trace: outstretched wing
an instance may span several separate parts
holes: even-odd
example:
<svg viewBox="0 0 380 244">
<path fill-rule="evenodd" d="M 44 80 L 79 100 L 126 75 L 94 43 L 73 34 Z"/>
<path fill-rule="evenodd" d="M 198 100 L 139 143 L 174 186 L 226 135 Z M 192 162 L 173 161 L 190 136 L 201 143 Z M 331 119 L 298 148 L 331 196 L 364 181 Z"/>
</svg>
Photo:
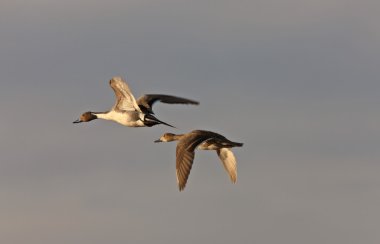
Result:
<svg viewBox="0 0 380 244">
<path fill-rule="evenodd" d="M 191 170 L 194 158 L 195 153 L 194 151 L 197 146 L 208 138 L 202 135 L 190 133 L 190 134 L 183 137 L 178 143 L 176 149 L 176 174 L 178 186 L 181 192 L 185 187 Z"/>
<path fill-rule="evenodd" d="M 185 98 L 175 96 L 159 94 L 146 94 L 137 99 L 137 103 L 143 111 L 145 108 L 148 112 L 153 113 L 152 108 L 153 104 L 158 101 L 169 104 L 190 104 L 197 105 L 200 103 L 199 102 Z"/>
<path fill-rule="evenodd" d="M 235 183 L 236 183 L 237 177 L 237 168 L 236 159 L 233 153 L 230 149 L 226 148 L 222 148 L 217 150 L 217 153 L 222 162 L 223 165 L 225 169 L 229 175 L 232 182 Z"/>
<path fill-rule="evenodd" d="M 128 85 L 124 80 L 122 77 L 113 77 L 109 82 L 112 89 L 114 90 L 116 98 L 116 102 L 113 108 L 113 109 L 123 111 L 141 111 Z"/>
</svg>

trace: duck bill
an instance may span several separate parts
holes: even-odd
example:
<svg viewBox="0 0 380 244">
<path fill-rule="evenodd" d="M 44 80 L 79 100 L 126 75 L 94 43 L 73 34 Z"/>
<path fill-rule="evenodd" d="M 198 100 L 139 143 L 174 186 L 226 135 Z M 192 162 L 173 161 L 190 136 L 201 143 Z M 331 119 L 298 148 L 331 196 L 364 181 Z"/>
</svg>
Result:
<svg viewBox="0 0 380 244">
<path fill-rule="evenodd" d="M 79 119 L 76 120 L 71 123 L 79 123 L 83 122 Z"/>
<path fill-rule="evenodd" d="M 159 139 L 157 140 L 153 141 L 156 143 L 163 142 Z"/>
</svg>

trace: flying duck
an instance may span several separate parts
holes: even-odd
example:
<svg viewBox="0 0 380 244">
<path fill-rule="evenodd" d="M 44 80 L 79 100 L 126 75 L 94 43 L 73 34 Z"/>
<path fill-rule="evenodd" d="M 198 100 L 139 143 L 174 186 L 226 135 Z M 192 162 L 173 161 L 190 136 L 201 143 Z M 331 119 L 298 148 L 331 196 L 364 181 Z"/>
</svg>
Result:
<svg viewBox="0 0 380 244">
<path fill-rule="evenodd" d="M 217 154 L 219 157 L 232 182 L 235 183 L 237 179 L 237 171 L 236 158 L 230 148 L 235 147 L 242 147 L 244 143 L 232 142 L 225 137 L 217 133 L 203 130 L 195 130 L 185 134 L 179 134 L 165 133 L 157 140 L 154 142 L 163 142 L 178 141 L 176 149 L 176 175 L 178 186 L 180 191 L 184 190 L 191 170 L 195 154 L 195 149 L 208 150 L 216 150 Z"/>
<path fill-rule="evenodd" d="M 122 77 L 116 76 L 111 79 L 109 83 L 115 94 L 116 102 L 110 111 L 102 112 L 93 112 L 89 111 L 82 114 L 79 119 L 73 122 L 74 123 L 88 122 L 95 119 L 102 119 L 114 121 L 125 126 L 132 127 L 150 127 L 159 124 L 163 124 L 171 127 L 175 127 L 160 120 L 153 115 L 152 107 L 155 102 L 160 101 L 166 103 L 170 103 L 195 104 L 195 105 L 199 104 L 197 101 L 168 95 L 152 94 L 145 94 L 136 101 L 128 85 Z"/>
</svg>

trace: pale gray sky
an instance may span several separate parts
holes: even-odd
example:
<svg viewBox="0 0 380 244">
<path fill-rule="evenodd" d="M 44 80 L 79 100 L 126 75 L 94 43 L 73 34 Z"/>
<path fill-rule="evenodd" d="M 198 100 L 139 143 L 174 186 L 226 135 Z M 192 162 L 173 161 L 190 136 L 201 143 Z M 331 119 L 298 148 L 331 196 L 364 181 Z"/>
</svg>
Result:
<svg viewBox="0 0 380 244">
<path fill-rule="evenodd" d="M 380 50 L 380 3 L 376 1 L 317 0 L 191 1 L 162 0 L 58 1 L 37 0 L 31 1 L 1 0 L 0 8 L 0 143 L 0 242 L 16 244 L 52 244 L 186 243 L 333 244 L 377 244 L 380 240 L 380 149 Z M 83 112 L 107 110 L 115 100 L 107 81 L 114 75 L 125 75 L 135 95 L 158 92 L 178 95 L 200 100 L 200 107 L 158 104 L 155 109 L 158 118 L 178 126 L 178 130 L 162 126 L 134 129 L 103 121 L 75 125 L 71 123 Z M 231 185 L 214 152 L 197 152 L 194 165 L 186 190 L 180 193 L 177 189 L 175 175 L 175 144 L 153 144 L 163 132 L 186 132 L 193 129 L 207 129 L 223 134 L 231 140 L 245 142 L 244 147 L 235 149 L 238 162 L 238 184 Z"/>
</svg>

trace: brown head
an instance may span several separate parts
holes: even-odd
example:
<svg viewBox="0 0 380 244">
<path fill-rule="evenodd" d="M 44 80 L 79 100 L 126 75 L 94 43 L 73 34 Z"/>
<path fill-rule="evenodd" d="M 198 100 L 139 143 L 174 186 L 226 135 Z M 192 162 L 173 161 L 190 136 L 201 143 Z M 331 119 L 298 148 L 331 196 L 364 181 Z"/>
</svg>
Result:
<svg viewBox="0 0 380 244">
<path fill-rule="evenodd" d="M 178 140 L 180 139 L 182 135 L 176 135 L 172 133 L 166 133 L 162 135 L 159 139 L 154 141 L 154 142 L 158 143 L 156 142 L 168 142 Z"/>
<path fill-rule="evenodd" d="M 88 122 L 92 120 L 97 119 L 97 116 L 93 113 L 89 111 L 90 112 L 86 112 L 81 115 L 80 118 L 73 122 L 74 123 Z"/>
</svg>

